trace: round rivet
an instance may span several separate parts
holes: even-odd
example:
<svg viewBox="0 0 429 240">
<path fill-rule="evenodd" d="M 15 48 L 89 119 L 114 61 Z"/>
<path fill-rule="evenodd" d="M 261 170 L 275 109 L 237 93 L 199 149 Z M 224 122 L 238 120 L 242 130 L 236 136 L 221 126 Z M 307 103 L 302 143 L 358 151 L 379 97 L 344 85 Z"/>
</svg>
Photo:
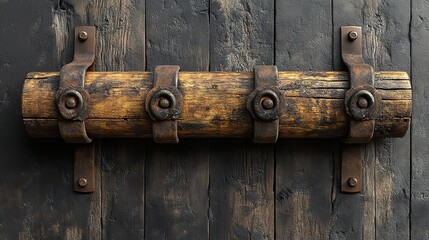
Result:
<svg viewBox="0 0 429 240">
<path fill-rule="evenodd" d="M 273 108 L 274 107 L 274 103 L 272 99 L 267 97 L 262 99 L 262 105 L 261 103 L 262 107 L 266 110 L 269 110 Z"/>
<path fill-rule="evenodd" d="M 86 181 L 88 180 L 84 178 L 80 178 L 78 181 L 78 185 L 81 187 L 83 187 L 87 186 L 88 181 Z"/>
<path fill-rule="evenodd" d="M 164 109 L 168 108 L 169 106 L 170 108 L 170 101 L 166 98 L 162 97 L 164 98 L 160 98 L 159 103 L 159 107 L 163 108 Z"/>
<path fill-rule="evenodd" d="M 367 99 L 365 97 L 361 97 L 358 99 L 357 106 L 362 109 L 364 108 L 367 108 L 369 104 Z"/>
<path fill-rule="evenodd" d="M 356 178 L 352 177 L 348 179 L 348 185 L 351 187 L 355 187 L 357 185 L 358 181 Z"/>
<path fill-rule="evenodd" d="M 351 31 L 348 33 L 348 37 L 349 41 L 356 41 L 354 40 L 358 39 L 359 36 L 357 32 L 355 31 Z"/>
<path fill-rule="evenodd" d="M 75 98 L 74 97 L 70 97 L 66 100 L 65 104 L 68 109 L 72 109 L 75 108 L 77 103 Z"/>
<path fill-rule="evenodd" d="M 88 38 L 88 33 L 86 31 L 83 31 L 79 32 L 78 36 L 81 41 L 86 41 Z"/>
</svg>

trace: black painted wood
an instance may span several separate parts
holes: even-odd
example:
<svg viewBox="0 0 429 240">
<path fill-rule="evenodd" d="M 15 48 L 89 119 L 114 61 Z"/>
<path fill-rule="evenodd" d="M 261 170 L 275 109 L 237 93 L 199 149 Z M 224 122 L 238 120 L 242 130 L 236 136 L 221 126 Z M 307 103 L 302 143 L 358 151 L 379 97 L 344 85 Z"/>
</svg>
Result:
<svg viewBox="0 0 429 240">
<path fill-rule="evenodd" d="M 274 195 L 273 191 L 274 183 L 274 144 L 255 145 L 248 141 L 228 140 L 212 140 L 210 146 L 210 239 L 274 239 Z M 274 0 L 235 1 L 221 0 L 212 0 L 210 4 L 210 32 L 211 36 L 210 49 L 210 71 L 252 71 L 255 65 L 273 65 L 274 54 Z"/>
<path fill-rule="evenodd" d="M 209 232 L 208 223 L 208 191 L 209 183 L 208 140 L 185 140 L 181 139 L 179 144 L 152 144 L 147 147 L 146 161 L 145 230 L 145 239 L 208 239 Z M 194 1 L 179 1 L 169 0 L 165 1 L 151 0 L 146 0 L 146 16 L 147 58 L 148 70 L 153 70 L 158 65 L 180 65 L 181 70 L 203 71 L 208 70 L 209 50 L 209 36 L 208 32 L 209 22 L 208 10 L 209 6 L 207 1 L 200 0 Z"/>
<path fill-rule="evenodd" d="M 427 134 L 429 59 L 429 0 L 402 1 L 362 0 L 351 1 L 329 0 L 306 1 L 290 0 L 235 1 L 219 0 L 167 1 L 47 0 L 0 0 L 0 239 L 428 239 L 429 195 Z M 153 70 L 157 64 L 179 64 L 182 70 L 227 71 L 251 70 L 257 64 L 276 64 L 280 70 L 345 70 L 340 56 L 339 27 L 343 25 L 362 25 L 364 29 L 364 59 L 378 70 L 406 70 L 412 74 L 414 106 L 412 130 L 404 139 L 376 140 L 367 145 L 364 163 L 364 191 L 360 194 L 344 194 L 339 191 L 341 144 L 339 140 L 281 140 L 275 145 L 256 145 L 244 140 L 183 140 L 177 145 L 158 145 L 149 140 L 97 140 L 97 191 L 92 194 L 76 194 L 73 190 L 73 147 L 60 140 L 32 140 L 26 136 L 20 117 L 20 92 L 26 73 L 32 71 L 57 71 L 72 59 L 72 37 L 74 25 L 94 24 L 97 28 L 97 52 L 96 67 L 98 71 Z"/>
<path fill-rule="evenodd" d="M 294 140 L 279 140 L 276 146 L 276 180 L 275 184 L 276 204 L 275 214 L 276 218 L 276 239 L 311 239 L 315 237 L 319 239 L 325 239 L 329 237 L 332 198 L 331 193 L 333 189 L 333 161 L 332 140 L 314 140 L 310 141 Z M 306 1 L 294 0 L 292 1 L 276 1 L 276 57 L 275 62 L 279 70 L 314 71 L 326 71 L 332 69 L 332 37 L 331 0 Z"/>
<path fill-rule="evenodd" d="M 64 2 L 48 1 L 0 1 L 0 18 L 1 22 L 0 35 L 0 129 L 0 239 L 100 239 L 101 227 L 99 219 L 100 215 L 100 189 L 92 194 L 76 194 L 73 190 L 73 146 L 65 144 L 61 139 L 41 141 L 29 139 L 26 135 L 22 124 L 20 110 L 20 97 L 22 84 L 27 72 L 35 70 L 60 71 L 61 65 L 71 61 L 73 53 L 72 42 L 74 31 L 71 22 L 87 23 L 86 18 L 82 18 L 72 6 Z"/>
<path fill-rule="evenodd" d="M 411 188 L 411 194 L 410 235 L 413 240 L 429 238 L 429 229 L 426 224 L 429 220 L 429 138 L 429 106 L 427 93 L 429 92 L 429 0 L 412 0 L 412 16 L 410 37 L 412 49 L 411 55 L 412 60 L 413 106 L 412 137 Z"/>
</svg>

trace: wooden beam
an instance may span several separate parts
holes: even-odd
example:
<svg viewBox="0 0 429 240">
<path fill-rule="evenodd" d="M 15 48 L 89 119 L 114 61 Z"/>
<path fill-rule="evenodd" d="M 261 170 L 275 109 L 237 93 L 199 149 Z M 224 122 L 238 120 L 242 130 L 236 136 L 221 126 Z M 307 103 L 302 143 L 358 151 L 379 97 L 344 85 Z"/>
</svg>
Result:
<svg viewBox="0 0 429 240">
<path fill-rule="evenodd" d="M 245 107 L 246 96 L 254 89 L 253 72 L 179 72 L 179 89 L 183 95 L 183 104 L 181 116 L 178 122 L 178 137 L 190 138 L 252 137 L 253 131 L 253 120 Z M 326 138 L 343 137 L 347 134 L 349 120 L 344 108 L 344 96 L 349 87 L 348 73 L 343 72 L 279 72 L 280 89 L 284 92 L 286 100 L 285 110 L 280 119 L 279 138 Z M 90 113 L 86 123 L 88 135 L 92 138 L 113 138 L 117 137 L 134 138 L 151 138 L 151 120 L 143 108 L 146 95 L 152 86 L 152 72 L 92 72 L 87 74 L 85 88 L 90 94 Z M 58 115 L 55 103 L 55 92 L 58 87 L 58 73 L 29 73 L 24 84 L 22 96 L 22 112 L 24 124 L 29 135 L 33 137 L 59 137 L 57 120 Z M 375 137 L 401 137 L 406 133 L 410 123 L 412 105 L 410 80 L 406 72 L 377 72 L 375 86 L 382 95 L 383 105 L 381 114 L 376 122 Z"/>
</svg>

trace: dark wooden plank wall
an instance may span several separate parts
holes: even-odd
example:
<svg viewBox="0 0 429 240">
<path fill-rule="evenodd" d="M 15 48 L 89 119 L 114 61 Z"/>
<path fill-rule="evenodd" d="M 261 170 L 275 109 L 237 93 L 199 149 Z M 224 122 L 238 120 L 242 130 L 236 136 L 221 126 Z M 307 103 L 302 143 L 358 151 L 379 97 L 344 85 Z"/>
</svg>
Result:
<svg viewBox="0 0 429 240">
<path fill-rule="evenodd" d="M 402 1 L 362 0 L 351 1 L 331 0 L 304 1 L 294 0 L 210 0 L 178 1 L 171 0 L 119 1 L 97 0 L 90 1 L 70 0 L 0 0 L 0 187 L 0 239 L 429 239 L 429 188 L 428 113 L 429 104 L 427 98 L 429 71 L 429 0 Z M 256 145 L 247 140 L 183 140 L 176 146 L 158 145 L 149 140 L 97 140 L 97 191 L 92 194 L 75 194 L 72 189 L 73 148 L 58 140 L 32 140 L 27 137 L 20 119 L 20 91 L 26 73 L 30 71 L 57 71 L 72 58 L 72 34 L 74 26 L 88 24 L 98 26 L 96 69 L 100 71 L 133 71 L 152 70 L 158 64 L 179 64 L 182 70 L 215 71 L 244 71 L 260 64 L 276 64 L 280 70 L 344 70 L 339 45 L 339 27 L 343 25 L 363 25 L 365 58 L 377 70 L 403 70 L 409 72 L 413 80 L 414 113 L 411 131 L 402 139 L 376 140 L 367 145 L 364 163 L 364 191 L 360 194 L 344 194 L 339 191 L 341 141 L 332 139 L 304 140 L 281 140 L 275 145 Z"/>
</svg>

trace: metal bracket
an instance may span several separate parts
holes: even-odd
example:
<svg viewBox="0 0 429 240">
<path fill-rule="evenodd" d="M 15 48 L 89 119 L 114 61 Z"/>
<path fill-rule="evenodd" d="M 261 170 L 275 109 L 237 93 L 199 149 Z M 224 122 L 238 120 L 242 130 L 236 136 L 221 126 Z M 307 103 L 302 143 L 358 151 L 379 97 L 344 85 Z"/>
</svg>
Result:
<svg viewBox="0 0 429 240">
<path fill-rule="evenodd" d="M 351 119 L 349 133 L 343 142 L 347 144 L 343 146 L 341 178 L 341 191 L 354 193 L 362 191 L 362 163 L 365 153 L 365 144 L 369 142 L 373 137 L 375 125 L 375 120 L 381 112 L 381 96 L 374 86 L 374 71 L 372 67 L 364 62 L 362 55 L 362 31 L 361 27 L 355 26 L 343 26 L 341 29 L 341 44 L 342 58 L 349 70 L 351 88 L 346 92 L 345 99 L 345 108 L 347 113 Z"/>
<path fill-rule="evenodd" d="M 281 113 L 283 100 L 284 98 L 282 94 L 279 90 L 278 71 L 276 66 L 256 66 L 254 70 L 255 80 L 255 89 L 247 98 L 246 103 L 246 107 L 254 119 L 254 133 L 253 142 L 258 143 L 274 143 L 278 140 L 279 124 L 279 118 Z"/>
<path fill-rule="evenodd" d="M 84 88 L 85 75 L 87 70 L 94 66 L 96 43 L 95 35 L 96 31 L 95 27 L 89 26 L 79 26 L 75 28 L 74 39 L 74 58 L 72 62 L 62 67 L 60 74 L 59 88 L 56 94 L 56 102 L 57 108 L 60 114 L 59 119 L 59 128 L 62 138 L 69 143 L 89 143 L 93 140 L 87 136 L 84 120 L 88 117 L 89 111 L 89 102 L 90 98 L 89 94 Z M 95 149 L 94 144 L 77 146 L 75 150 L 74 175 L 74 188 L 76 192 L 91 192 L 95 191 Z"/>
<path fill-rule="evenodd" d="M 182 96 L 178 89 L 178 75 L 180 66 L 162 65 L 156 67 L 153 75 L 154 87 L 148 92 L 145 103 L 146 110 L 153 121 L 152 128 L 153 126 L 153 137 L 156 143 L 178 143 L 179 141 L 177 130 L 177 120 L 181 114 Z"/>
</svg>

